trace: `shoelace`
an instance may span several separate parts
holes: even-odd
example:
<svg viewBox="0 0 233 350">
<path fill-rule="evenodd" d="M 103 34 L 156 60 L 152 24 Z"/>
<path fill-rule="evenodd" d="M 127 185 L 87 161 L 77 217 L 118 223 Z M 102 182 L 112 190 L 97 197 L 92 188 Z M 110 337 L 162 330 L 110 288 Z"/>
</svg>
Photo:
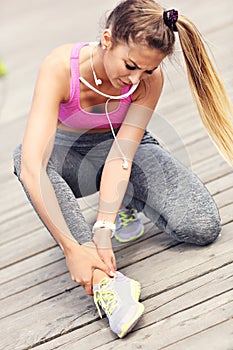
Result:
<svg viewBox="0 0 233 350">
<path fill-rule="evenodd" d="M 110 279 L 104 279 L 99 285 L 98 290 L 94 291 L 94 301 L 100 317 L 102 318 L 102 314 L 99 305 L 100 305 L 108 317 L 112 314 L 116 307 L 118 303 L 116 294 L 109 280 Z"/>
<path fill-rule="evenodd" d="M 137 220 L 136 211 L 133 209 L 129 209 L 125 210 L 120 210 L 118 213 L 119 216 L 121 221 L 122 226 L 127 226 L 129 222 L 135 221 Z"/>
</svg>

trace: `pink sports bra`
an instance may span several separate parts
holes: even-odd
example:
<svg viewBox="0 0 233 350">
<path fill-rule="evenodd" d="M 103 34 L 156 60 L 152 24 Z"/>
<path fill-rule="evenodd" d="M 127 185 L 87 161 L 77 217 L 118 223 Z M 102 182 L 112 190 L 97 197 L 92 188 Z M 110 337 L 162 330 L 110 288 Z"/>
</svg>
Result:
<svg viewBox="0 0 233 350">
<path fill-rule="evenodd" d="M 71 75 L 70 88 L 70 97 L 68 101 L 60 104 L 59 113 L 58 119 L 65 125 L 72 128 L 86 129 L 101 128 L 109 128 L 109 123 L 107 117 L 105 113 L 90 113 L 82 109 L 80 105 L 80 82 L 79 77 L 80 77 L 78 61 L 80 49 L 84 46 L 90 43 L 77 43 L 72 50 L 70 62 Z M 114 128 L 119 127 L 122 123 L 125 117 L 131 102 L 132 102 L 131 94 L 129 97 L 121 99 L 120 100 L 117 108 L 111 112 L 108 113 L 112 124 Z M 128 92 L 131 86 L 122 89 L 122 95 Z"/>
</svg>

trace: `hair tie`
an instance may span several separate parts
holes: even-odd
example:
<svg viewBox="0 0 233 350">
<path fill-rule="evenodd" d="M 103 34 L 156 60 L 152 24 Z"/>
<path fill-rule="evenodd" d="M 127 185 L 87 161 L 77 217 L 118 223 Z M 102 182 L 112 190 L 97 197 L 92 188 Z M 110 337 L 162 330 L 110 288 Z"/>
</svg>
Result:
<svg viewBox="0 0 233 350">
<path fill-rule="evenodd" d="M 177 32 L 178 31 L 176 25 L 176 23 L 178 19 L 178 11 L 174 9 L 172 9 L 163 12 L 163 19 L 165 24 L 172 30 Z"/>
</svg>

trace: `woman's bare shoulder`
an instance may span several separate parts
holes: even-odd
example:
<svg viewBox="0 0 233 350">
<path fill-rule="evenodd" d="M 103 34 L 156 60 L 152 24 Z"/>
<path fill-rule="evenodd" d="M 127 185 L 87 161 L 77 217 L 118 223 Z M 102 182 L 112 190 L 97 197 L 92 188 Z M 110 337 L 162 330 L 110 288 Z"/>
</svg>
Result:
<svg viewBox="0 0 233 350">
<path fill-rule="evenodd" d="M 47 64 L 61 64 L 69 67 L 70 58 L 72 49 L 74 47 L 75 43 L 69 43 L 71 44 L 66 44 L 59 46 L 55 48 L 50 52 L 48 54 L 44 59 L 42 62 L 42 65 Z"/>
<path fill-rule="evenodd" d="M 62 101 L 66 101 L 69 97 L 70 89 L 70 57 L 72 49 L 75 44 L 67 44 L 58 47 L 52 50 L 44 59 L 41 63 L 39 69 L 36 87 L 36 91 L 41 93 L 41 88 L 44 89 L 44 86 L 50 85 L 53 81 L 54 85 L 55 83 L 57 95 L 61 97 Z"/>
<path fill-rule="evenodd" d="M 48 78 L 49 79 L 51 79 L 51 75 L 52 77 L 56 77 L 61 81 L 59 82 L 64 83 L 69 80 L 70 76 L 70 58 L 72 49 L 75 45 L 76 44 L 72 43 L 70 44 L 66 44 L 55 48 L 50 52 L 48 54 L 42 61 L 40 67 L 38 75 L 41 76 L 41 75 Z M 69 87 L 69 84 L 66 86 Z"/>
</svg>

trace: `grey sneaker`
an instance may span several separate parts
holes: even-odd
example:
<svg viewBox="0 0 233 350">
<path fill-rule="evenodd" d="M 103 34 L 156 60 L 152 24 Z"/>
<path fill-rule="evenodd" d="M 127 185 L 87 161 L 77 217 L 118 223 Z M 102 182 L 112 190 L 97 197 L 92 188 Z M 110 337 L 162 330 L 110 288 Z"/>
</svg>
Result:
<svg viewBox="0 0 233 350">
<path fill-rule="evenodd" d="M 136 324 L 144 311 L 144 307 L 142 303 L 138 302 L 141 288 L 140 283 L 123 275 L 122 273 L 116 271 L 116 277 L 111 279 L 107 278 L 103 279 L 100 283 L 95 285 L 93 289 L 94 295 L 94 301 L 100 316 L 102 319 L 102 315 L 99 306 L 100 305 L 102 309 L 108 317 L 111 330 L 115 333 L 122 339 L 127 333 L 129 333 Z"/>
<path fill-rule="evenodd" d="M 135 240 L 136 239 L 143 235 L 144 231 L 144 226 L 140 219 L 138 218 L 137 211 L 134 209 L 123 208 L 118 211 L 118 214 L 115 222 L 116 226 L 116 230 L 114 236 L 118 241 L 123 243 Z"/>
</svg>

